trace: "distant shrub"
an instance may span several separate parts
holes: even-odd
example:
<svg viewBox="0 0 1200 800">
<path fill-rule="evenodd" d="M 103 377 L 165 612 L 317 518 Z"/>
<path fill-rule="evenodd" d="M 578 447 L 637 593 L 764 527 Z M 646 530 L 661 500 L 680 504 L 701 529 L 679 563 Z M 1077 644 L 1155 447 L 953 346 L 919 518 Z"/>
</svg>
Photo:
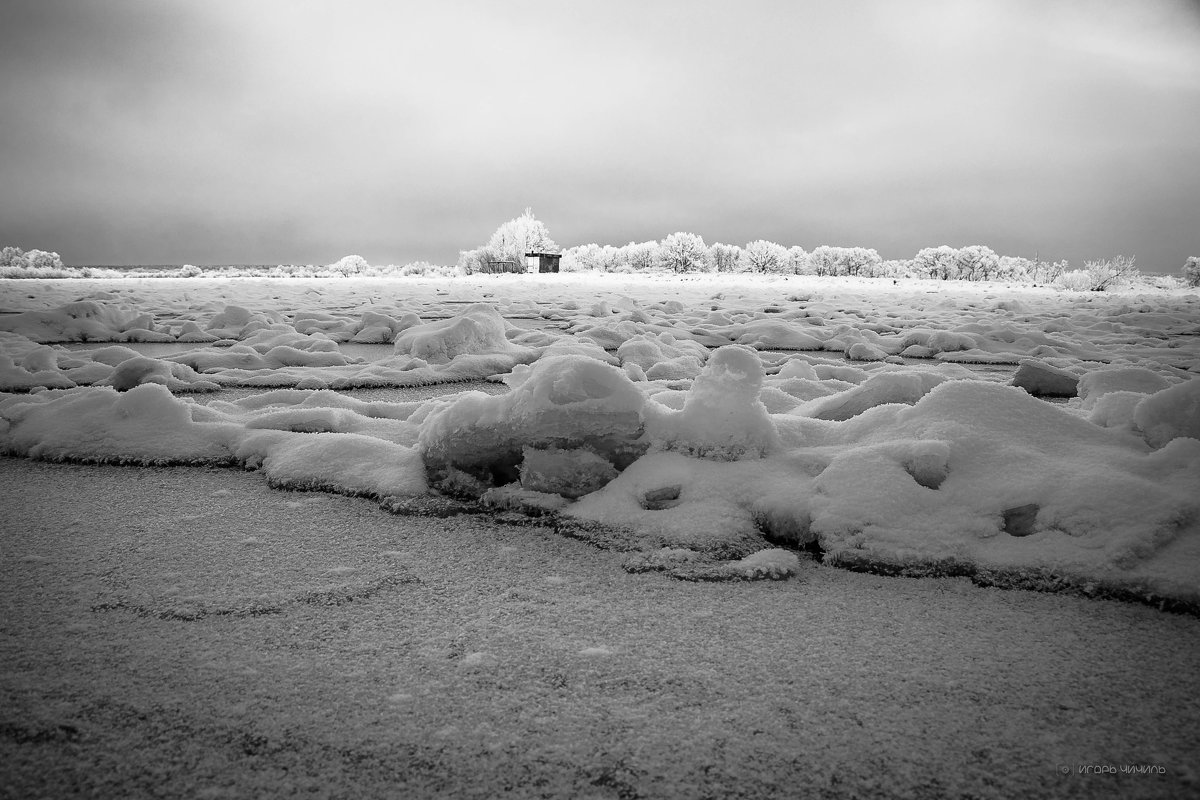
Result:
<svg viewBox="0 0 1200 800">
<path fill-rule="evenodd" d="M 1078 269 L 1080 270 L 1069 270 L 1065 271 L 1056 277 L 1053 283 L 1057 287 L 1073 291 L 1091 291 L 1094 285 L 1092 277 L 1086 270 Z"/>
<path fill-rule="evenodd" d="M 1186 286 L 1195 288 L 1200 286 L 1200 257 L 1189 257 L 1186 261 L 1182 269 L 1183 280 Z"/>
<path fill-rule="evenodd" d="M 89 277 L 84 272 L 60 267 L 9 266 L 0 266 L 0 278 L 35 279 L 59 279 Z"/>
<path fill-rule="evenodd" d="M 999 256 L 994 278 L 998 280 L 1014 282 L 1032 282 L 1033 262 L 1027 258 L 1007 256 Z"/>
<path fill-rule="evenodd" d="M 1090 261 L 1085 264 L 1084 271 L 1090 278 L 1092 284 L 1090 288 L 1093 291 L 1104 291 L 1114 288 L 1119 285 L 1138 282 L 1141 277 L 1140 272 L 1135 265 L 1135 257 L 1119 255 L 1107 260 Z"/>
<path fill-rule="evenodd" d="M 459 257 L 456 265 L 460 271 L 467 275 L 480 272 L 491 258 L 484 248 L 475 248 L 475 249 L 460 251 Z"/>
<path fill-rule="evenodd" d="M 25 260 L 24 253 L 20 248 L 9 246 L 5 246 L 0 249 L 0 267 L 24 266 L 28 266 L 28 262 Z"/>
<path fill-rule="evenodd" d="M 25 257 L 31 267 L 38 269 L 63 269 L 64 265 L 58 253 L 34 249 L 26 252 Z"/>
<path fill-rule="evenodd" d="M 0 249 L 0 268 L 14 268 L 18 270 L 28 269 L 34 270 L 36 274 L 9 275 L 9 277 L 71 277 L 71 274 L 64 265 L 58 253 L 34 249 L 25 252 L 20 247 L 6 246 Z M 62 271 L 66 274 L 56 274 Z"/>
<path fill-rule="evenodd" d="M 1054 286 L 1075 291 L 1106 291 L 1122 285 L 1148 284 L 1146 280 L 1135 266 L 1135 258 L 1119 255 L 1112 258 L 1087 262 L 1084 268 L 1079 270 L 1065 270 L 1054 279 Z"/>
<path fill-rule="evenodd" d="M 435 265 L 425 261 L 419 261 L 405 265 L 394 273 L 403 276 L 440 277 L 452 277 L 461 274 L 456 267 L 450 266 Z"/>
<path fill-rule="evenodd" d="M 204 271 L 201 268 L 194 265 L 187 264 L 182 266 L 178 271 L 177 275 L 178 277 L 187 278 L 198 277 L 202 276 Z"/>
<path fill-rule="evenodd" d="M 1031 275 L 1031 280 L 1035 283 L 1039 283 L 1043 284 L 1056 282 L 1059 277 L 1070 270 L 1070 265 L 1068 260 L 1051 263 L 1038 261 L 1034 260 Z"/>
</svg>

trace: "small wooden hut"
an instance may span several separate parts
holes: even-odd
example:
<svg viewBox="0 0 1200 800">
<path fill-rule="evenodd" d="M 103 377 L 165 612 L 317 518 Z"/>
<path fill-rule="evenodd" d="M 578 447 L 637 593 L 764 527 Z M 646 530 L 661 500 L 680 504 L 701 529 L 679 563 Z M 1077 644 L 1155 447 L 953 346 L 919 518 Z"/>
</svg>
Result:
<svg viewBox="0 0 1200 800">
<path fill-rule="evenodd" d="M 531 252 L 526 254 L 526 260 L 529 271 L 535 271 L 539 273 L 559 273 L 561 254 L 555 253 Z"/>
</svg>

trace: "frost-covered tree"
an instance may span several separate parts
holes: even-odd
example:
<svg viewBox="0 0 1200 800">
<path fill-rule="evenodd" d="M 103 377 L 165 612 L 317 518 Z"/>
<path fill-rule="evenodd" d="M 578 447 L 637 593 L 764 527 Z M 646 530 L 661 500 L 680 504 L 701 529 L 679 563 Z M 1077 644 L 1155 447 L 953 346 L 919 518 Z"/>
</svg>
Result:
<svg viewBox="0 0 1200 800">
<path fill-rule="evenodd" d="M 986 246 L 978 245 L 969 245 L 958 250 L 955 255 L 954 262 L 954 270 L 958 278 L 973 281 L 986 281 L 994 277 L 999 267 L 999 258 L 996 253 Z"/>
<path fill-rule="evenodd" d="M 560 272 L 581 272 L 585 270 L 575 257 L 578 250 L 578 246 L 563 249 L 561 254 L 560 267 Z"/>
<path fill-rule="evenodd" d="M 719 242 L 714 244 L 708 249 L 713 268 L 718 272 L 738 272 L 741 248 L 735 245 L 724 244 Z"/>
<path fill-rule="evenodd" d="M 1109 259 L 1085 262 L 1084 270 L 1091 279 L 1091 291 L 1104 291 L 1122 283 L 1132 282 L 1140 278 L 1140 272 L 1135 265 L 1135 257 L 1131 256 L 1118 255 Z"/>
<path fill-rule="evenodd" d="M 369 263 L 362 257 L 358 255 L 348 255 L 343 257 L 336 262 L 328 266 L 328 271 L 344 275 L 355 275 L 367 272 L 370 268 Z"/>
<path fill-rule="evenodd" d="M 813 249 L 809 255 L 809 260 L 812 265 L 814 273 L 819 276 L 827 276 L 837 274 L 837 256 L 835 248 L 823 245 Z"/>
<path fill-rule="evenodd" d="M 1079 269 L 1075 270 L 1066 270 L 1055 278 L 1054 285 L 1067 290 L 1076 291 L 1090 291 L 1093 287 L 1093 281 L 1086 269 Z"/>
<path fill-rule="evenodd" d="M 486 263 L 490 258 L 484 247 L 474 249 L 461 251 L 456 266 L 457 270 L 461 273 L 466 274 L 472 274 L 482 272 L 486 269 Z"/>
<path fill-rule="evenodd" d="M 710 265 L 709 251 L 702 238 L 694 233 L 676 232 L 664 238 L 659 246 L 658 259 L 661 266 L 676 273 L 709 271 Z"/>
<path fill-rule="evenodd" d="M 1189 287 L 1200 287 L 1200 257 L 1189 257 L 1182 268 L 1182 272 L 1184 283 Z"/>
<path fill-rule="evenodd" d="M 877 267 L 875 277 L 887 278 L 896 280 L 901 279 L 909 279 L 917 276 L 911 259 L 893 259 L 884 261 Z"/>
<path fill-rule="evenodd" d="M 563 257 L 560 267 L 563 271 L 570 271 L 574 272 L 583 271 L 608 272 L 618 271 L 624 263 L 622 248 L 617 248 L 610 245 L 602 245 L 591 243 L 570 248 L 563 252 Z"/>
<path fill-rule="evenodd" d="M 1071 269 L 1067 260 L 1052 263 L 1042 260 L 1035 254 L 1034 259 L 1026 261 L 1026 269 L 1028 280 L 1036 284 L 1044 284 L 1053 283 L 1062 275 Z"/>
<path fill-rule="evenodd" d="M 598 259 L 602 270 L 606 272 L 614 272 L 625 271 L 628 265 L 622 248 L 617 247 L 610 245 L 603 245 L 600 249 Z"/>
<path fill-rule="evenodd" d="M 1048 280 L 1052 281 L 1070 269 L 1069 260 L 1064 259 L 1050 264 L 1047 269 Z"/>
<path fill-rule="evenodd" d="M 762 273 L 781 273 L 788 270 L 789 262 L 789 254 L 787 248 L 776 243 L 760 239 L 748 243 L 741 252 L 742 270 L 747 272 Z"/>
<path fill-rule="evenodd" d="M 1035 259 L 1031 262 L 1030 273 L 1030 278 L 1034 284 L 1047 284 L 1057 282 L 1060 277 L 1072 269 L 1067 259 L 1052 263 Z"/>
<path fill-rule="evenodd" d="M 999 256 L 996 270 L 993 279 L 1017 282 L 1032 282 L 1033 262 L 1023 257 L 1007 256 Z"/>
<path fill-rule="evenodd" d="M 653 240 L 639 243 L 631 242 L 622 248 L 622 259 L 629 268 L 635 271 L 649 271 L 656 265 L 659 243 Z"/>
<path fill-rule="evenodd" d="M 1117 256 L 1109 259 L 1086 262 L 1084 268 L 1079 270 L 1065 270 L 1055 278 L 1054 284 L 1062 288 L 1077 291 L 1105 291 L 1122 283 L 1135 282 L 1141 278 L 1141 273 L 1135 266 L 1135 257 Z"/>
<path fill-rule="evenodd" d="M 57 252 L 53 252 L 36 249 L 32 249 L 25 253 L 25 257 L 28 261 L 31 267 L 42 269 L 63 269 L 64 266 L 60 256 Z"/>
<path fill-rule="evenodd" d="M 534 216 L 531 208 L 527 208 L 522 215 L 501 225 L 492 235 L 487 244 L 482 248 L 487 261 L 513 261 L 520 269 L 525 264 L 526 252 L 543 252 L 558 253 L 559 248 L 550 237 L 547 227 Z"/>
<path fill-rule="evenodd" d="M 18 247 L 6 246 L 0 249 L 0 266 L 38 269 L 42 270 L 51 269 L 64 270 L 64 265 L 58 253 L 36 249 L 25 251 Z"/>
<path fill-rule="evenodd" d="M 12 246 L 5 246 L 0 251 L 0 267 L 28 267 L 29 263 L 25 256 L 24 251 L 20 248 Z"/>
<path fill-rule="evenodd" d="M 854 247 L 832 247 L 823 245 L 814 249 L 808 257 L 813 266 L 815 274 L 820 275 L 864 276 L 868 277 L 875 275 L 883 258 L 873 249 Z"/>
<path fill-rule="evenodd" d="M 921 277 L 946 280 L 956 276 L 956 262 L 958 251 L 946 245 L 936 247 L 927 247 L 919 251 L 913 259 L 916 272 Z"/>
<path fill-rule="evenodd" d="M 799 246 L 793 246 L 787 249 L 787 264 L 786 271 L 795 274 L 814 274 L 814 268 L 809 253 Z"/>
</svg>

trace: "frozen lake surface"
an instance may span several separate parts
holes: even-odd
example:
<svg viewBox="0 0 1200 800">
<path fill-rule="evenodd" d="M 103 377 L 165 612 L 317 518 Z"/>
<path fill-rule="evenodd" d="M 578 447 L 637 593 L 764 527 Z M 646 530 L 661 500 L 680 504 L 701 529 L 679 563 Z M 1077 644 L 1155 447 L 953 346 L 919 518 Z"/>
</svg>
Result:
<svg viewBox="0 0 1200 800">
<path fill-rule="evenodd" d="M 878 796 L 1185 797 L 1196 792 L 1198 620 L 1142 606 L 1051 594 L 980 588 L 964 578 L 908 579 L 845 572 L 810 563 L 792 580 L 745 583 L 687 582 L 621 570 L 622 554 L 558 535 L 552 527 L 472 514 L 444 519 L 386 514 L 363 500 L 319 493 L 278 492 L 236 469 L 57 465 L 0 457 L 6 507 L 0 556 L 0 600 L 5 610 L 0 657 L 0 770 L 13 797 L 151 796 L 168 784 L 177 793 L 274 798 L 306 793 L 371 797 L 494 797 L 512 791 L 562 797 L 637 789 L 653 796 Z M 1160 765 L 1166 774 L 1078 774 L 1078 767 Z"/>
</svg>

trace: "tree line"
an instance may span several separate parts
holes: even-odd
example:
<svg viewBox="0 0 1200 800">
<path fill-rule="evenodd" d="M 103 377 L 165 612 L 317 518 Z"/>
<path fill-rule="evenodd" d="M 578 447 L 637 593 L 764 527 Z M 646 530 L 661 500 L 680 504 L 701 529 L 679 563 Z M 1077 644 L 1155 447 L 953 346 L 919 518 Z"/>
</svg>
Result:
<svg viewBox="0 0 1200 800">
<path fill-rule="evenodd" d="M 1087 263 L 1083 270 L 1072 270 L 1066 260 L 1055 262 L 1001 255 L 983 245 L 925 247 L 909 259 L 884 259 L 874 248 L 822 246 L 810 250 L 759 239 L 742 246 L 722 243 L 706 244 L 701 236 L 687 232 L 675 232 L 661 239 L 616 246 L 591 243 L 561 249 L 553 242 L 545 225 L 527 208 L 522 215 L 501 225 L 483 246 L 461 252 L 456 267 L 462 273 L 524 272 L 527 252 L 560 252 L 562 272 L 634 273 L 638 272 L 703 273 L 740 273 L 982 281 L 999 281 L 1062 285 L 1066 288 L 1102 290 L 1118 283 L 1136 280 L 1139 276 L 1133 258 L 1120 257 Z"/>
<path fill-rule="evenodd" d="M 859 247 L 820 246 L 808 251 L 798 246 L 786 246 L 765 240 L 755 240 L 743 246 L 719 243 L 707 245 L 699 235 L 678 231 L 660 241 L 632 242 L 623 246 L 585 244 L 562 250 L 562 271 L 627 272 L 664 271 L 676 273 L 742 273 L 924 279 L 1050 283 L 1071 270 L 1068 261 L 1051 262 L 999 255 L 984 245 L 973 245 L 957 248 L 945 245 L 921 249 L 912 259 L 885 259 L 874 249 Z"/>
</svg>

